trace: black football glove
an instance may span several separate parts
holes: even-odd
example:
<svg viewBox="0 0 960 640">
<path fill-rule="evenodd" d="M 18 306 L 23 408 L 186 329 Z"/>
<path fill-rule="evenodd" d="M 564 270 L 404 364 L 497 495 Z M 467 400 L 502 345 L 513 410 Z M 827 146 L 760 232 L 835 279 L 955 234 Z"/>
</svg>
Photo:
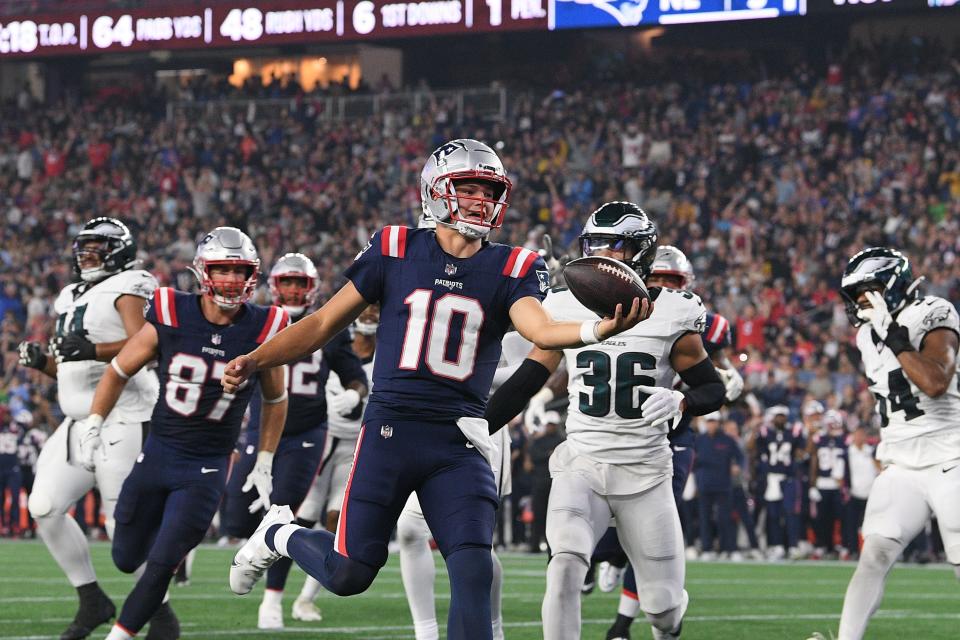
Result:
<svg viewBox="0 0 960 640">
<path fill-rule="evenodd" d="M 19 365 L 35 369 L 42 370 L 46 367 L 48 355 L 44 353 L 40 343 L 24 341 L 20 343 L 18 348 L 19 354 Z"/>
<path fill-rule="evenodd" d="M 95 345 L 84 337 L 75 333 L 65 335 L 56 337 L 51 340 L 51 351 L 58 363 L 63 362 L 94 360 L 96 359 L 96 350 Z"/>
</svg>

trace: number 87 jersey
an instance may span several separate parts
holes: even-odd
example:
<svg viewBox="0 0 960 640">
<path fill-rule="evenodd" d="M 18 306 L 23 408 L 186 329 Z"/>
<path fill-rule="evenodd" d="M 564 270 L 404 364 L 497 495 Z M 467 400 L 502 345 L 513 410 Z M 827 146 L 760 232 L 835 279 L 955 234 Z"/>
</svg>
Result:
<svg viewBox="0 0 960 640">
<path fill-rule="evenodd" d="M 628 330 L 598 344 L 563 350 L 569 377 L 568 390 L 569 405 L 566 424 L 567 438 L 579 452 L 599 462 L 618 464 L 645 463 L 670 469 L 671 462 L 666 423 L 651 428 L 643 417 L 640 407 L 648 396 L 639 390 L 638 386 L 672 387 L 676 374 L 671 364 L 670 356 L 674 343 L 687 333 L 703 333 L 707 313 L 698 296 L 689 292 L 663 288 L 657 296 L 652 316 Z M 557 288 L 547 298 L 543 305 L 554 319 L 568 321 L 596 320 L 597 316 L 577 301 L 566 288 Z"/>
<path fill-rule="evenodd" d="M 256 375 L 234 394 L 223 393 L 221 382 L 227 363 L 237 356 L 248 353 L 288 325 L 290 316 L 283 309 L 244 303 L 229 325 L 216 325 L 208 322 L 201 311 L 200 296 L 164 287 L 156 289 L 145 311 L 146 320 L 156 327 L 158 338 L 158 373 L 161 390 L 151 420 L 151 435 L 188 456 L 197 457 L 227 455 L 233 448 L 239 434 L 243 416 L 256 383 Z"/>
<path fill-rule="evenodd" d="M 478 252 L 469 258 L 454 258 L 441 249 L 433 230 L 390 226 L 377 233 L 344 274 L 367 302 L 381 304 L 372 391 L 363 420 L 428 420 L 438 422 L 456 421 L 460 417 L 482 417 L 501 353 L 501 342 L 510 325 L 509 310 L 515 302 L 527 296 L 542 300 L 548 288 L 548 273 L 542 259 L 534 251 L 486 241 Z"/>
</svg>

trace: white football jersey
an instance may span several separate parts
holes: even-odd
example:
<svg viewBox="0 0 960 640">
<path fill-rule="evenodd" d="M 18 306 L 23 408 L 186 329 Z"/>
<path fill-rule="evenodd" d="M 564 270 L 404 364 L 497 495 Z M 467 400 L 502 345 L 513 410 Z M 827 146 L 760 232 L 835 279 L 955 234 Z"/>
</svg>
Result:
<svg viewBox="0 0 960 640">
<path fill-rule="evenodd" d="M 662 289 L 651 316 L 631 329 L 597 344 L 564 350 L 569 379 L 568 394 L 567 438 L 583 454 L 600 462 L 619 464 L 642 463 L 660 471 L 671 468 L 671 454 L 667 439 L 668 427 L 666 423 L 652 427 L 642 417 L 640 407 L 647 397 L 637 389 L 638 385 L 672 387 L 675 375 L 669 358 L 675 342 L 687 332 L 701 333 L 704 328 L 706 311 L 698 296 L 686 291 Z M 543 305 L 554 319 L 567 321 L 588 321 L 597 319 L 596 315 L 577 301 L 567 289 L 550 292 Z"/>
<path fill-rule="evenodd" d="M 941 397 L 932 398 L 925 394 L 907 377 L 893 352 L 883 343 L 874 342 L 871 326 L 868 322 L 861 326 L 857 334 L 857 345 L 861 353 L 865 373 L 869 381 L 869 387 L 877 399 L 877 409 L 882 418 L 881 441 L 877 450 L 877 457 L 883 464 L 894 463 L 915 468 L 920 468 L 960 458 L 960 393 L 955 374 L 946 391 Z M 927 296 L 910 304 L 898 314 L 896 321 L 908 330 L 911 343 L 919 352 L 925 335 L 933 329 L 944 328 L 960 333 L 960 319 L 953 305 L 945 299 L 933 296 Z"/>
<path fill-rule="evenodd" d="M 334 437 L 347 439 L 358 437 L 362 425 L 362 413 L 355 421 L 328 410 L 328 432 Z M 337 374 L 330 370 L 325 390 L 328 407 L 332 397 L 341 393 L 345 390 Z M 360 403 L 364 405 L 372 389 L 374 359 L 362 365 L 370 387 L 367 396 Z"/>
<path fill-rule="evenodd" d="M 63 289 L 53 305 L 57 315 L 56 334 L 81 333 L 94 344 L 117 342 L 128 337 L 115 303 L 120 296 L 129 294 L 149 300 L 158 285 L 156 279 L 146 270 L 128 270 L 113 275 L 91 286 L 82 282 L 69 285 Z M 88 416 L 96 387 L 109 363 L 88 360 L 59 363 L 57 367 L 58 397 L 61 409 L 67 417 L 79 420 Z M 111 415 L 124 422 L 143 422 L 149 420 L 158 395 L 159 383 L 155 371 L 144 367 L 128 381 Z"/>
</svg>

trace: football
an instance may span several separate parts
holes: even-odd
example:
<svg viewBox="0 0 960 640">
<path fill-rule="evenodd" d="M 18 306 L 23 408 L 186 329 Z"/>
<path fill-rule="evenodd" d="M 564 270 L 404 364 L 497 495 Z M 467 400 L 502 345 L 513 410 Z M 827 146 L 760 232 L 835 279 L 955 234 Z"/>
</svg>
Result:
<svg viewBox="0 0 960 640">
<path fill-rule="evenodd" d="M 577 300 L 601 317 L 613 317 L 617 304 L 623 304 L 623 314 L 628 314 L 634 298 L 650 299 L 650 295 L 639 275 L 625 263 L 609 257 L 590 256 L 573 260 L 566 265 L 563 272 L 567 286 Z"/>
</svg>

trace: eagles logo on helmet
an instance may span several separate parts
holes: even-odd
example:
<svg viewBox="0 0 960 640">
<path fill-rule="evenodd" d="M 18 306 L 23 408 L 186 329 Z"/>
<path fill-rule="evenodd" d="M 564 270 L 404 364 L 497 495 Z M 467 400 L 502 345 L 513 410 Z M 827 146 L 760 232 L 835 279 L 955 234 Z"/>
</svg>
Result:
<svg viewBox="0 0 960 640">
<path fill-rule="evenodd" d="M 850 259 L 842 277 L 841 290 L 848 318 L 853 325 L 858 327 L 866 321 L 858 316 L 859 306 L 858 299 L 863 292 L 870 290 L 877 290 L 881 291 L 890 313 L 895 314 L 919 296 L 919 286 L 923 278 L 914 279 L 908 258 L 898 251 L 884 247 L 870 247 L 859 252 Z"/>
<path fill-rule="evenodd" d="M 656 255 L 658 234 L 656 226 L 638 205 L 622 201 L 612 201 L 604 204 L 591 214 L 580 236 L 582 256 L 591 256 L 602 250 L 623 250 L 624 254 L 622 261 L 632 268 L 644 279 L 647 275 Z"/>
<path fill-rule="evenodd" d="M 235 308 L 248 300 L 253 294 L 257 286 L 260 260 L 256 249 L 251 240 L 245 233 L 234 227 L 217 227 L 200 241 L 193 263 L 190 268 L 199 281 L 201 294 L 209 296 L 218 306 L 228 309 Z M 241 265 L 247 267 L 245 280 L 237 281 L 214 279 L 210 273 L 210 267 L 218 265 Z"/>
<path fill-rule="evenodd" d="M 312 260 L 302 253 L 287 253 L 281 257 L 270 271 L 269 280 L 270 291 L 275 304 L 282 306 L 291 316 L 298 316 L 304 313 L 314 303 L 319 292 L 320 281 L 317 270 Z"/>
<path fill-rule="evenodd" d="M 75 275 L 85 282 L 95 283 L 115 274 L 133 267 L 137 262 L 137 245 L 128 227 L 118 219 L 109 217 L 99 217 L 88 221 L 74 239 L 72 244 L 73 264 Z"/>
</svg>

